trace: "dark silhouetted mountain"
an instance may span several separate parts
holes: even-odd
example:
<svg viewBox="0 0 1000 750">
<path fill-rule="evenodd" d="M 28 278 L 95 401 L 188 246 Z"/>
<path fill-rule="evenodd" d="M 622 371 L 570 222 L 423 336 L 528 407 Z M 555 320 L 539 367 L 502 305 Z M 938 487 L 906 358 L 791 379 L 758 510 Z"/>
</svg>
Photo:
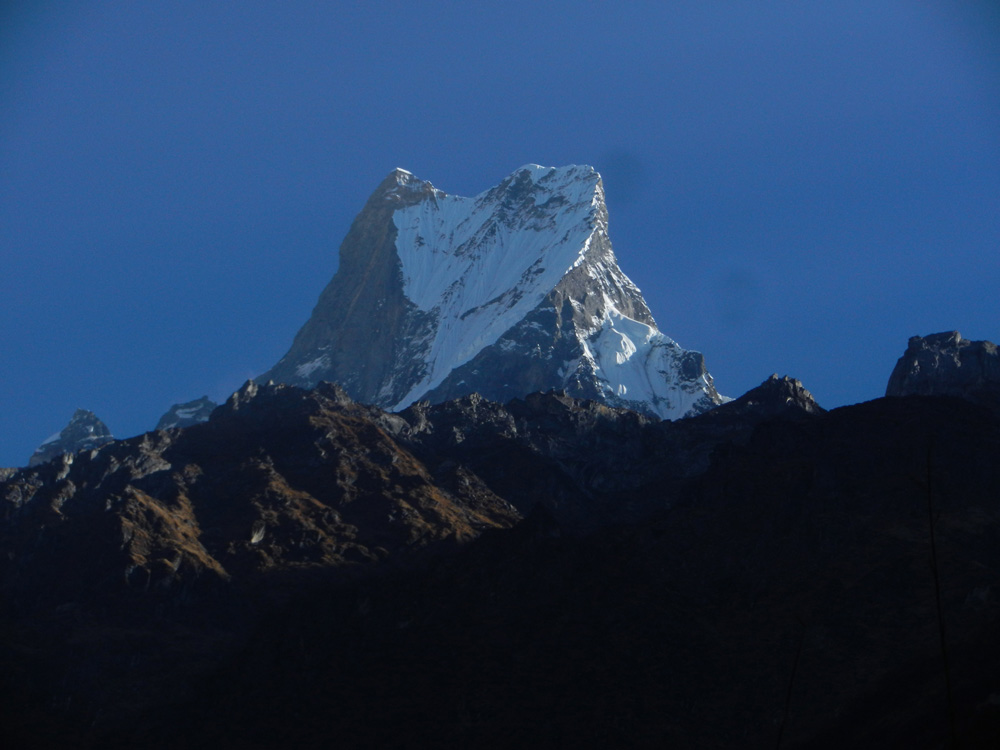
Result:
<svg viewBox="0 0 1000 750">
<path fill-rule="evenodd" d="M 419 569 L 307 592 L 262 626 L 182 715 L 191 724 L 188 740 L 265 747 L 279 742 L 306 747 L 333 735 L 348 746 L 535 747 L 942 747 L 954 733 L 963 747 L 991 747 L 998 735 L 1000 712 L 996 706 L 1000 567 L 1000 511 L 994 498 L 999 475 L 1000 421 L 962 400 L 928 399 L 883 399 L 808 417 L 788 415 L 759 422 L 748 440 L 717 444 L 709 468 L 673 496 L 673 504 L 634 522 L 582 533 L 540 508 L 511 531 L 488 534 L 452 557 L 436 558 Z M 934 594 L 939 585 L 941 622 Z"/>
<path fill-rule="evenodd" d="M 763 383 L 740 397 L 712 410 L 711 415 L 716 419 L 757 421 L 773 417 L 793 417 L 797 415 L 823 414 L 825 410 L 815 400 L 810 392 L 806 390 L 800 381 L 787 376 L 779 378 L 776 373 Z"/>
<path fill-rule="evenodd" d="M 999 736 L 1000 512 L 1000 416 L 980 405 L 946 395 L 885 398 L 825 412 L 796 380 L 773 376 L 750 393 L 707 413 L 670 422 L 555 390 L 497 403 L 475 394 L 392 413 L 354 402 L 339 386 L 245 385 L 202 424 L 150 433 L 0 476 L 0 693 L 5 733 L 19 746 L 130 747 L 313 747 L 335 742 L 349 747 L 943 747 L 992 747 Z"/>
<path fill-rule="evenodd" d="M 638 289 L 619 268 L 607 233 L 608 218 L 600 176 L 590 167 L 546 168 L 528 164 L 474 199 L 446 194 L 402 169 L 394 171 L 372 194 L 341 245 L 338 270 L 287 353 L 259 382 L 271 380 L 310 388 L 321 380 L 338 381 L 355 400 L 398 411 L 421 399 L 437 403 L 477 392 L 498 403 L 554 387 L 567 393 L 672 419 L 706 410 L 721 402 L 700 353 L 685 350 L 659 331 Z"/>
</svg>

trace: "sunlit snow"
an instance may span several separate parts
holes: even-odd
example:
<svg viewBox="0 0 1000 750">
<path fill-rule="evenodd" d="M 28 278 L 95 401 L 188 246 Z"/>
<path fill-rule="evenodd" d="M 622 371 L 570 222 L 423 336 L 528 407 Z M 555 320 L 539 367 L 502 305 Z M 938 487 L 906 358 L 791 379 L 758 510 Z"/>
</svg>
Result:
<svg viewBox="0 0 1000 750">
<path fill-rule="evenodd" d="M 534 212 L 531 205 L 511 207 L 489 190 L 471 199 L 437 192 L 432 197 L 396 211 L 393 218 L 397 231 L 396 247 L 402 266 L 405 295 L 422 311 L 437 313 L 437 326 L 427 354 L 425 375 L 398 404 L 399 409 L 439 384 L 453 370 L 490 345 L 537 306 L 567 272 L 582 261 L 596 227 L 594 218 L 602 200 L 598 174 L 590 167 L 547 168 L 528 164 L 512 176 L 530 178 L 532 206 L 545 208 Z"/>
<path fill-rule="evenodd" d="M 590 294 L 603 292 L 602 304 L 595 306 L 571 298 L 580 356 L 561 364 L 558 373 L 567 388 L 581 376 L 597 386 L 609 402 L 649 411 L 673 420 L 702 408 L 714 389 L 706 373 L 692 379 L 681 374 L 686 351 L 651 325 L 630 318 L 615 305 L 619 297 L 642 301 L 638 288 L 622 273 L 609 249 L 603 191 L 598 174 L 590 166 L 546 167 L 526 164 L 497 186 L 472 198 L 448 195 L 404 170 L 396 170 L 396 185 L 384 194 L 401 205 L 392 213 L 405 296 L 432 321 L 412 344 L 420 359 L 419 379 L 391 409 L 402 409 L 440 385 L 455 369 L 468 362 L 518 324 L 529 327 L 525 320 L 572 269 L 579 267 L 590 281 Z M 296 368 L 305 377 L 324 363 L 322 357 Z M 503 351 L 516 351 L 517 340 L 503 340 Z M 392 381 L 379 392 L 388 396 Z M 592 244 L 599 234 L 605 241 Z"/>
<path fill-rule="evenodd" d="M 703 388 L 709 387 L 703 376 L 693 383 L 678 380 L 678 357 L 685 353 L 672 339 L 646 324 L 634 320 L 609 307 L 599 330 L 584 340 L 584 359 L 594 368 L 594 372 L 607 396 L 629 401 L 644 403 L 662 418 L 675 419 L 685 415 L 704 395 Z"/>
</svg>

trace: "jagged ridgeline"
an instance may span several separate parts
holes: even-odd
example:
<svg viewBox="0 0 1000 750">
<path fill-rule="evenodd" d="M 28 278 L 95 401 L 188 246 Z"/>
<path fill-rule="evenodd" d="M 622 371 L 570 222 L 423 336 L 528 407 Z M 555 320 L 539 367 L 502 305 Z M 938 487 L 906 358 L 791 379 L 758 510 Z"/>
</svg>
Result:
<svg viewBox="0 0 1000 750">
<path fill-rule="evenodd" d="M 436 403 L 475 392 L 500 402 L 556 387 L 575 397 L 590 398 L 667 419 L 700 413 L 727 400 L 718 394 L 700 353 L 684 349 L 660 331 L 639 290 L 619 268 L 608 234 L 608 216 L 601 177 L 591 166 L 546 167 L 527 164 L 492 188 L 472 198 L 447 194 L 402 169 L 395 170 L 376 189 L 354 221 L 340 248 L 340 266 L 286 355 L 258 381 L 271 380 L 310 388 L 324 380 L 339 382 L 354 399 L 396 411 L 422 399 Z"/>
<path fill-rule="evenodd" d="M 692 418 L 666 421 L 551 391 L 499 404 L 475 395 L 391 413 L 351 401 L 340 387 L 325 382 L 314 389 L 248 383 L 201 423 L 147 433 L 0 475 L 0 724 L 10 747 L 234 747 L 385 747 L 996 747 L 1000 718 L 996 702 L 1000 574 L 999 420 L 971 388 L 950 396 L 953 354 L 967 367 L 969 348 L 957 334 L 910 349 L 938 351 L 921 371 L 932 391 L 824 411 L 798 380 L 774 376 L 734 401 Z M 996 385 L 984 356 L 983 385 Z"/>
</svg>

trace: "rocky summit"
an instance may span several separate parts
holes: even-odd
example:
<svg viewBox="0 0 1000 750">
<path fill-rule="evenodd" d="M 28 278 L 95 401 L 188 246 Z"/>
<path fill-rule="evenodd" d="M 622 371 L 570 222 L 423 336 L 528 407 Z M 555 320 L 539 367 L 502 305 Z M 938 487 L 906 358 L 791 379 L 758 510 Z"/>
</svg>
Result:
<svg viewBox="0 0 1000 750">
<path fill-rule="evenodd" d="M 603 184 L 598 173 L 586 165 L 555 168 L 526 164 L 492 188 L 472 198 L 450 195 L 400 168 L 391 173 L 371 195 L 340 247 L 340 266 L 286 355 L 259 379 L 311 387 L 323 380 L 339 382 L 353 399 L 397 411 L 421 399 L 435 403 L 477 392 L 498 402 L 553 388 L 565 390 L 568 394 L 671 419 L 702 412 L 722 402 L 700 353 L 686 350 L 660 332 L 640 292 L 619 267 L 610 242 Z"/>
<path fill-rule="evenodd" d="M 155 429 L 168 429 L 180 427 L 185 427 L 207 421 L 212 412 L 218 405 L 206 396 L 187 402 L 174 404 L 160 417 Z"/>
<path fill-rule="evenodd" d="M 113 435 L 106 425 L 92 412 L 84 409 L 77 409 L 67 425 L 58 433 L 54 434 L 41 443 L 29 459 L 29 466 L 35 466 L 49 461 L 64 454 L 73 454 L 79 451 L 96 448 L 113 440 Z"/>
<path fill-rule="evenodd" d="M 1000 357 L 995 343 L 988 341 L 971 341 L 962 337 L 958 330 L 921 337 L 915 336 L 910 338 L 907 349 L 896 365 L 890 377 L 886 392 L 886 396 L 931 395 L 945 395 L 959 397 L 1000 410 Z"/>
</svg>

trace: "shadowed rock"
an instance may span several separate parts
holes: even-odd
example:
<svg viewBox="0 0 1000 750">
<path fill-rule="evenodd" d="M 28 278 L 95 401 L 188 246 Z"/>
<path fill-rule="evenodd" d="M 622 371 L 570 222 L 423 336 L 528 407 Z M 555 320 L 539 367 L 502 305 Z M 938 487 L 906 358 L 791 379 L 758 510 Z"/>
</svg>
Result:
<svg viewBox="0 0 1000 750">
<path fill-rule="evenodd" d="M 886 391 L 886 396 L 933 395 L 954 396 L 1000 410 L 1000 360 L 996 344 L 989 341 L 971 341 L 963 338 L 957 330 L 922 337 L 918 336 L 911 337 L 906 352 L 898 361 L 890 377 Z"/>
<path fill-rule="evenodd" d="M 766 381 L 737 399 L 722 405 L 708 413 L 713 419 L 734 418 L 750 419 L 781 416 L 790 417 L 806 414 L 818 415 L 826 412 L 817 402 L 812 395 L 799 380 L 786 376 L 779 378 L 778 374 L 772 374 Z"/>
<path fill-rule="evenodd" d="M 1000 515 L 995 498 L 1000 476 L 1000 420 L 990 410 L 954 397 L 886 398 L 824 412 L 796 379 L 772 377 L 739 399 L 710 413 L 670 422 L 551 390 L 500 404 L 475 394 L 439 404 L 418 403 L 396 415 L 354 402 L 342 388 L 322 382 L 313 390 L 248 382 L 202 425 L 155 432 L 2 476 L 0 496 L 0 700 L 4 730 L 17 747 L 315 747 L 335 741 L 350 747 L 944 747 L 995 747 L 1000 725 L 996 664 L 1000 662 Z"/>
</svg>

